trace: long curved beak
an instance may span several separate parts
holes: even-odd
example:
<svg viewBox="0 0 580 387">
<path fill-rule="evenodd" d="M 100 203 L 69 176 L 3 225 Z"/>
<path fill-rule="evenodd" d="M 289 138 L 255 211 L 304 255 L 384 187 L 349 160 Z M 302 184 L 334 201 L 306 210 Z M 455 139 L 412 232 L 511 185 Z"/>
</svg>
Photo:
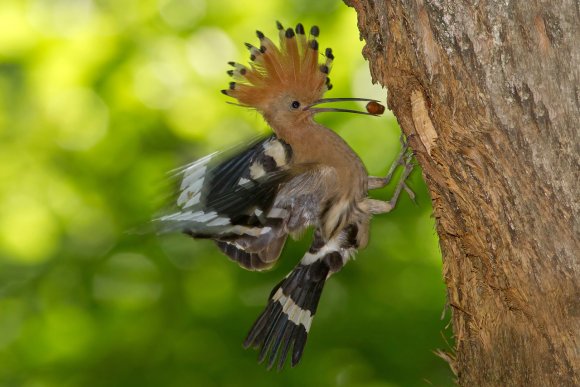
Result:
<svg viewBox="0 0 580 387">
<path fill-rule="evenodd" d="M 379 103 L 379 101 L 373 99 L 361 98 L 324 98 L 326 99 L 321 99 L 307 106 L 302 109 L 311 111 L 315 113 L 326 112 L 343 112 L 367 115 L 375 116 L 379 116 L 384 113 L 385 107 Z M 320 104 L 334 102 L 344 102 L 347 101 L 361 101 L 368 102 L 366 106 L 366 111 L 361 111 L 348 109 L 327 107 L 319 108 L 313 107 Z"/>
</svg>

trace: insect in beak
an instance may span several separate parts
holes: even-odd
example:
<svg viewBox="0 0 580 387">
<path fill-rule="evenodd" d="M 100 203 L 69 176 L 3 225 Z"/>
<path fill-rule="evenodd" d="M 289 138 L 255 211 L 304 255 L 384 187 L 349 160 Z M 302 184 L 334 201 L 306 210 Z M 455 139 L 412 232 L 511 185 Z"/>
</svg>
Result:
<svg viewBox="0 0 580 387">
<path fill-rule="evenodd" d="M 306 106 L 303 110 L 307 110 L 311 111 L 315 113 L 328 112 L 344 112 L 367 115 L 378 116 L 384 113 L 385 107 L 376 100 L 372 99 L 360 98 L 325 98 L 317 101 L 310 105 Z M 346 101 L 367 101 L 366 111 L 361 111 L 348 109 L 338 108 L 319 108 L 313 107 L 320 104 L 332 102 L 343 102 Z"/>
</svg>

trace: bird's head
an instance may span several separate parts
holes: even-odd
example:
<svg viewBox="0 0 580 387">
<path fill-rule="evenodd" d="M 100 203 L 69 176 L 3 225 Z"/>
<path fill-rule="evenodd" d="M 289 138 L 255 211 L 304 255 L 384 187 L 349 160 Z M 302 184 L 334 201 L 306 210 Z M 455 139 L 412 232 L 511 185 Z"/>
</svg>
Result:
<svg viewBox="0 0 580 387">
<path fill-rule="evenodd" d="M 239 105 L 257 109 L 271 124 L 284 123 L 293 124 L 309 118 L 319 112 L 334 111 L 376 115 L 378 113 L 334 108 L 315 108 L 319 103 L 349 100 L 376 101 L 362 98 L 342 98 L 322 99 L 324 93 L 332 88 L 329 75 L 334 57 L 331 49 L 327 48 L 323 53 L 324 61 L 319 63 L 320 54 L 317 38 L 319 34 L 319 28 L 313 25 L 307 37 L 303 25 L 299 23 L 295 29 L 286 29 L 277 21 L 280 40 L 279 48 L 261 32 L 257 30 L 257 36 L 260 42 L 260 47 L 245 43 L 251 54 L 249 67 L 233 62 L 229 62 L 234 68 L 227 72 L 235 79 L 223 93 L 238 100 Z"/>
</svg>

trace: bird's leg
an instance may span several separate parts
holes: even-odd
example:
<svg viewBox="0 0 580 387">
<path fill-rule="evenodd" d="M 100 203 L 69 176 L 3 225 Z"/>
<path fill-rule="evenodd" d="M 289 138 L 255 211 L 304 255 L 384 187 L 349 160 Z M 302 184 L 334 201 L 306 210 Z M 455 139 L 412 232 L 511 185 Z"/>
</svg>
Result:
<svg viewBox="0 0 580 387">
<path fill-rule="evenodd" d="M 400 166 L 405 166 L 411 162 L 412 152 L 410 152 L 408 143 L 402 133 L 400 137 L 401 150 L 396 159 L 391 165 L 390 169 L 385 177 L 381 177 L 369 176 L 368 181 L 368 189 L 370 190 L 382 188 L 390 183 L 396 169 Z M 405 189 L 408 193 L 411 190 L 407 187 Z"/>
<path fill-rule="evenodd" d="M 414 201 L 415 195 L 413 191 L 406 185 L 406 180 L 412 171 L 414 167 L 412 160 L 413 155 L 409 152 L 406 153 L 403 153 L 402 164 L 404 168 L 403 172 L 398 182 L 393 195 L 391 199 L 387 201 L 367 198 L 364 203 L 371 214 L 376 214 L 387 213 L 393 210 L 403 189 L 409 194 L 410 198 Z M 389 172 L 390 176 L 385 177 L 390 179 L 393 173 Z"/>
</svg>

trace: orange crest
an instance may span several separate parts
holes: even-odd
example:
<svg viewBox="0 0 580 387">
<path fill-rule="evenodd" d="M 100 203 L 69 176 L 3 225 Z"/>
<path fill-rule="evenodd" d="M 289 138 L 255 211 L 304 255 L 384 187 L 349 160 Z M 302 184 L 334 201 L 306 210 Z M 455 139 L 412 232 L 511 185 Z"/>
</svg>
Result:
<svg viewBox="0 0 580 387">
<path fill-rule="evenodd" d="M 280 40 L 279 48 L 261 32 L 257 30 L 257 35 L 260 41 L 260 48 L 258 48 L 246 42 L 246 46 L 250 51 L 250 68 L 234 62 L 228 62 L 235 68 L 227 72 L 238 82 L 231 82 L 228 90 L 222 90 L 222 93 L 235 98 L 243 105 L 260 109 L 271 99 L 283 94 L 290 94 L 305 102 L 312 103 L 320 99 L 324 93 L 332 88 L 328 76 L 334 57 L 330 48 L 325 49 L 325 63 L 318 63 L 319 53 L 317 38 L 319 34 L 319 28 L 313 25 L 307 38 L 303 25 L 299 23 L 294 31 L 291 27 L 285 30 L 281 24 L 277 22 Z"/>
</svg>

